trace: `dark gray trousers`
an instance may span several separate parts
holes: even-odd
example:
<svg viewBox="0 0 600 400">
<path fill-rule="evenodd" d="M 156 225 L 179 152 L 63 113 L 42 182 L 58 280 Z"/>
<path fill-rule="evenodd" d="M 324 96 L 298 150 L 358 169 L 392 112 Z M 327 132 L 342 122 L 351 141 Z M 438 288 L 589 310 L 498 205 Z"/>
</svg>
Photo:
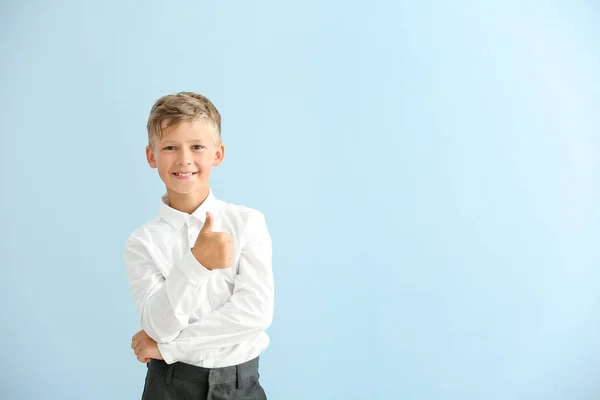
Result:
<svg viewBox="0 0 600 400">
<path fill-rule="evenodd" d="M 142 400 L 267 400 L 264 390 L 259 383 L 259 375 L 258 371 L 259 357 L 235 366 L 219 368 L 204 368 L 178 362 L 170 365 L 163 361 L 153 359 L 147 364 L 148 368 L 145 383 Z"/>
</svg>

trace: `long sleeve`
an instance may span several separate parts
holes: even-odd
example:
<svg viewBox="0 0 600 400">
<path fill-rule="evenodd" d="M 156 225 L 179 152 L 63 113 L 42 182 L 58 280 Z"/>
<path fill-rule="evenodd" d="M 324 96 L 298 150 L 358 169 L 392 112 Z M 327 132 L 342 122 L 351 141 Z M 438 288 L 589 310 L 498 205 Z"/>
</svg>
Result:
<svg viewBox="0 0 600 400">
<path fill-rule="evenodd" d="M 176 339 L 168 343 L 158 343 L 159 349 L 163 357 L 168 363 L 187 360 L 202 359 L 210 350 L 237 345 L 245 341 L 253 340 L 271 325 L 274 305 L 274 287 L 272 267 L 272 244 L 264 217 L 261 213 L 255 213 L 246 233 L 244 244 L 241 249 L 238 272 L 234 279 L 234 289 L 229 301 L 217 310 L 203 316 L 197 321 L 185 327 Z"/>
<path fill-rule="evenodd" d="M 130 236 L 125 247 L 125 261 L 128 281 L 132 292 L 137 311 L 140 316 L 140 323 L 143 330 L 157 342 L 168 342 L 176 338 L 188 324 L 191 313 L 198 308 L 198 299 L 202 297 L 202 291 L 206 291 L 206 285 L 211 276 L 212 272 L 201 265 L 195 258 L 190 250 L 186 251 L 181 259 L 174 264 L 166 279 L 154 261 L 151 252 L 153 248 L 150 241 L 144 239 L 142 234 Z"/>
</svg>

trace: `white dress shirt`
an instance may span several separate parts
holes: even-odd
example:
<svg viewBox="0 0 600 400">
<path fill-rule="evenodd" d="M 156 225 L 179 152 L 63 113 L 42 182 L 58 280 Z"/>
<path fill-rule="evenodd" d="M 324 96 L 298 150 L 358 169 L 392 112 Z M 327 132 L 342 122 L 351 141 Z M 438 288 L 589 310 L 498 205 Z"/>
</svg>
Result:
<svg viewBox="0 0 600 400">
<path fill-rule="evenodd" d="M 125 262 L 128 280 L 143 330 L 158 343 L 159 350 L 168 364 L 178 361 L 203 367 L 212 368 L 235 365 L 257 357 L 269 345 L 269 338 L 265 331 L 271 325 L 274 305 L 274 286 L 272 268 L 272 243 L 263 214 L 257 210 L 217 200 L 211 190 L 206 200 L 191 215 L 169 207 L 166 195 L 162 198 L 159 215 L 138 229 L 128 238 L 125 248 Z M 228 232 L 233 237 L 234 265 L 226 269 L 208 270 L 197 261 L 191 251 L 206 217 L 206 211 L 210 211 L 214 216 L 213 232 Z"/>
</svg>

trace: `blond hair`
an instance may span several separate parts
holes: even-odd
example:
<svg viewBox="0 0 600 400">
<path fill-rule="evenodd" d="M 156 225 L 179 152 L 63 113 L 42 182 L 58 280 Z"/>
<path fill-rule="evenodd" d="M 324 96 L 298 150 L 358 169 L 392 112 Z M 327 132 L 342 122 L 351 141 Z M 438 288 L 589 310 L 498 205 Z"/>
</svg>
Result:
<svg viewBox="0 0 600 400">
<path fill-rule="evenodd" d="M 204 119 L 212 126 L 214 133 L 215 141 L 217 145 L 221 144 L 221 117 L 219 112 L 210 100 L 203 95 L 192 92 L 181 92 L 173 95 L 167 95 L 162 97 L 156 101 L 151 110 L 147 124 L 148 138 L 148 145 L 153 149 L 156 140 L 161 138 L 163 133 L 163 129 L 178 125 L 183 122 L 199 119 Z M 163 122 L 167 123 L 163 126 Z"/>
</svg>

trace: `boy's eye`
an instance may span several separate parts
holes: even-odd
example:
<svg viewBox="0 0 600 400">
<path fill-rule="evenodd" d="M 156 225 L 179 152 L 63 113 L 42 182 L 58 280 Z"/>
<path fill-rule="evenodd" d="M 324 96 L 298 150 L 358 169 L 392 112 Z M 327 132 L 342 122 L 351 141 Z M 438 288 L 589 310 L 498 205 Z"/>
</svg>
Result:
<svg viewBox="0 0 600 400">
<path fill-rule="evenodd" d="M 198 145 L 194 145 L 193 148 L 194 149 L 196 150 L 204 148 L 204 146 Z"/>
<path fill-rule="evenodd" d="M 173 150 L 176 148 L 173 146 L 168 146 L 163 149 L 165 150 Z"/>
</svg>

